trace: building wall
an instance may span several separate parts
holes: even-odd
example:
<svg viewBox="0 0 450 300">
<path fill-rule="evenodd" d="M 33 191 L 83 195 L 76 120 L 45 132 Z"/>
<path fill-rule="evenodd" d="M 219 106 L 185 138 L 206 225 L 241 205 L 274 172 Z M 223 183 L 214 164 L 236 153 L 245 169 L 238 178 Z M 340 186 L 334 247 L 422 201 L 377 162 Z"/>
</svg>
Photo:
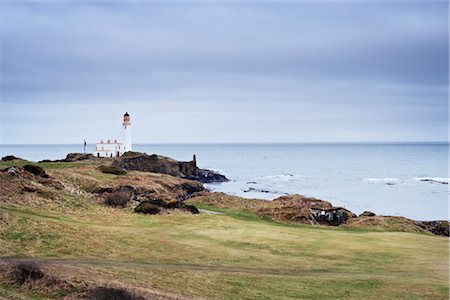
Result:
<svg viewBox="0 0 450 300">
<path fill-rule="evenodd" d="M 96 147 L 96 151 L 94 152 L 94 156 L 99 157 L 114 157 L 122 155 L 124 152 L 124 147 L 122 144 L 118 143 L 111 143 L 111 141 L 116 141 L 111 139 L 109 144 L 108 142 L 107 144 L 108 140 L 103 140 L 103 143 L 97 143 Z"/>
</svg>

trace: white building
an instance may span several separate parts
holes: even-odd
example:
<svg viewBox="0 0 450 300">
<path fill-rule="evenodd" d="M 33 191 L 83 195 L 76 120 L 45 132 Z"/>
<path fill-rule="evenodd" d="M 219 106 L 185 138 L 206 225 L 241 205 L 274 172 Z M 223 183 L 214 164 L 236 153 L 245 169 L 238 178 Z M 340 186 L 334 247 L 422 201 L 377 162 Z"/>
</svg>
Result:
<svg viewBox="0 0 450 300">
<path fill-rule="evenodd" d="M 125 113 L 122 124 L 123 128 L 123 138 L 124 142 L 122 144 L 116 140 L 109 139 L 101 140 L 96 145 L 96 149 L 93 156 L 100 157 L 115 157 L 120 156 L 126 152 L 132 151 L 131 126 L 131 122 L 129 114 Z"/>
</svg>

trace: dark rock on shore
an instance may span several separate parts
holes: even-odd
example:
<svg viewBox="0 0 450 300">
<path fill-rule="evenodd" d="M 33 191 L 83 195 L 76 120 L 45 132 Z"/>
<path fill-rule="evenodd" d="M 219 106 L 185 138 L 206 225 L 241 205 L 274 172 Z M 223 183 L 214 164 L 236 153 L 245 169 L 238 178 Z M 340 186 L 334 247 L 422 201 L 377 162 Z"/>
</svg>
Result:
<svg viewBox="0 0 450 300">
<path fill-rule="evenodd" d="M 189 179 L 193 180 L 197 180 L 203 183 L 220 182 L 229 181 L 225 176 L 214 171 L 198 168 L 195 159 L 189 162 L 182 162 L 166 157 L 153 154 L 154 155 L 147 155 L 146 153 L 132 152 L 128 152 L 113 161 L 112 165 L 119 167 L 125 170 L 135 170 L 149 172 L 168 174 L 177 177 Z"/>
<path fill-rule="evenodd" d="M 427 230 L 436 235 L 439 235 L 449 237 L 449 221 L 439 220 L 437 221 L 419 221 L 418 223 L 421 225 Z"/>
<path fill-rule="evenodd" d="M 346 222 L 348 219 L 357 217 L 356 215 L 350 211 L 344 208 L 340 207 L 334 207 L 324 208 L 314 207 L 310 209 L 313 219 L 320 224 L 325 225 L 338 226 Z"/>
<path fill-rule="evenodd" d="M 187 175 L 185 178 L 193 180 L 197 180 L 203 183 L 225 182 L 229 181 L 225 176 L 217 172 L 210 170 L 197 168 L 193 173 L 192 175 Z"/>
<path fill-rule="evenodd" d="M 282 193 L 284 192 L 270 190 L 262 189 L 251 187 L 248 188 L 243 190 L 244 193 L 252 192 L 261 193 L 271 194 L 278 195 L 289 195 L 286 193 Z"/>
<path fill-rule="evenodd" d="M 448 185 L 448 182 L 442 180 L 430 178 L 422 178 L 424 179 L 420 179 L 420 181 L 425 182 L 436 183 Z"/>
<path fill-rule="evenodd" d="M 248 188 L 242 191 L 245 193 L 252 192 L 267 193 L 273 193 L 270 190 L 260 189 L 255 188 L 251 187 Z"/>
</svg>

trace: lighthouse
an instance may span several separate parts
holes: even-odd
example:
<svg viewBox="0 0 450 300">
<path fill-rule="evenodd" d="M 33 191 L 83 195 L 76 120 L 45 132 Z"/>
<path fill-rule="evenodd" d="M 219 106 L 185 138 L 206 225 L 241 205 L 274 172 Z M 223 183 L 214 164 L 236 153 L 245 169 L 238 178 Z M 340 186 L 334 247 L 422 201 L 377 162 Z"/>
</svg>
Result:
<svg viewBox="0 0 450 300">
<path fill-rule="evenodd" d="M 131 128 L 131 123 L 130 116 L 127 112 L 123 117 L 123 124 L 122 122 L 123 130 L 123 143 L 119 142 L 115 139 L 102 139 L 96 144 L 96 148 L 94 154 L 97 157 L 117 157 L 123 155 L 125 152 L 132 151 Z"/>
<path fill-rule="evenodd" d="M 132 147 L 131 128 L 131 121 L 130 116 L 127 111 L 124 115 L 123 120 L 123 140 L 124 152 L 132 151 Z"/>
</svg>

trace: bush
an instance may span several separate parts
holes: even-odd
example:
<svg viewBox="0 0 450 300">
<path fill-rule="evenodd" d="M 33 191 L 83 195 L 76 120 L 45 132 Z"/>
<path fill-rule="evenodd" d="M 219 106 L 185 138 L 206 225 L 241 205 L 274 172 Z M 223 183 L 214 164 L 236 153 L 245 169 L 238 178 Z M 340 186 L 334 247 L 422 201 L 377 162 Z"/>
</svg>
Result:
<svg viewBox="0 0 450 300">
<path fill-rule="evenodd" d="M 167 208 L 178 208 L 180 203 L 180 201 L 176 200 L 171 200 L 167 202 L 166 205 Z"/>
<path fill-rule="evenodd" d="M 198 209 L 198 208 L 193 205 L 186 205 L 186 203 L 184 207 L 193 214 L 198 214 L 200 213 Z"/>
<path fill-rule="evenodd" d="M 122 288 L 117 288 L 105 286 L 101 286 L 93 289 L 89 292 L 88 293 L 87 299 L 98 300 L 141 300 L 145 299 L 145 298 L 127 290 Z"/>
<path fill-rule="evenodd" d="M 158 206 L 147 201 L 143 201 L 135 208 L 135 212 L 139 213 L 150 214 L 156 214 L 160 213 L 160 209 Z"/>
<path fill-rule="evenodd" d="M 166 208 L 167 206 L 167 205 L 166 201 L 165 201 L 161 199 L 146 199 L 145 202 L 152 204 L 153 204 L 159 207 Z"/>
<path fill-rule="evenodd" d="M 40 176 L 46 178 L 48 178 L 49 177 L 41 167 L 34 165 L 24 165 L 23 168 L 27 171 L 35 175 Z"/>
<path fill-rule="evenodd" d="M 13 266 L 11 274 L 11 279 L 12 279 L 14 283 L 21 285 L 28 280 L 36 280 L 40 279 L 44 277 L 44 274 L 37 264 L 38 263 L 32 262 L 18 262 L 13 264 Z"/>
<path fill-rule="evenodd" d="M 125 207 L 130 200 L 131 198 L 130 194 L 125 192 L 115 192 L 107 195 L 104 201 L 107 205 L 115 207 Z"/>
<path fill-rule="evenodd" d="M 125 175 L 126 173 L 126 171 L 116 166 L 110 166 L 102 165 L 97 168 L 103 173 L 105 173 L 117 175 Z"/>
</svg>

